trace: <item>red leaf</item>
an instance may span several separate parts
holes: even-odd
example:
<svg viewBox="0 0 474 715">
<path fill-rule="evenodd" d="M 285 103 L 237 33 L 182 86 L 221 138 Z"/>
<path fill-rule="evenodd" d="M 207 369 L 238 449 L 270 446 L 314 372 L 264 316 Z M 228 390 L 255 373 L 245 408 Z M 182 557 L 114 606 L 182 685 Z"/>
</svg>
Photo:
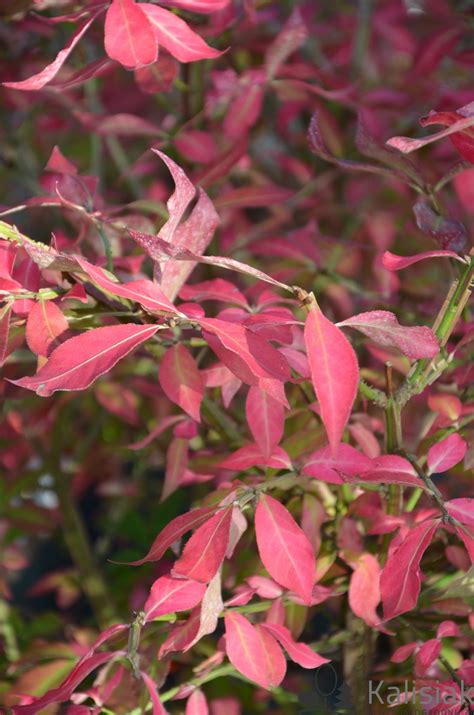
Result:
<svg viewBox="0 0 474 715">
<path fill-rule="evenodd" d="M 418 642 L 412 642 L 399 647 L 396 649 L 390 659 L 391 662 L 398 663 L 404 662 L 407 658 L 411 656 L 418 646 Z"/>
<path fill-rule="evenodd" d="M 255 81 L 250 81 L 248 84 L 243 86 L 240 92 L 231 102 L 223 122 L 224 134 L 231 139 L 236 140 L 247 133 L 250 128 L 259 118 L 262 108 L 264 96 L 264 88 Z"/>
<path fill-rule="evenodd" d="M 181 485 L 187 469 L 188 463 L 188 439 L 176 438 L 171 441 L 167 451 L 166 458 L 166 466 L 164 483 L 160 501 L 163 501 Z"/>
<path fill-rule="evenodd" d="M 205 41 L 191 29 L 187 23 L 179 17 L 171 12 L 150 3 L 142 3 L 140 7 L 146 15 L 152 28 L 157 42 L 168 50 L 173 57 L 184 63 L 209 58 L 214 58 L 220 56 L 221 52 L 207 45 Z"/>
<path fill-rule="evenodd" d="M 257 444 L 247 444 L 240 448 L 220 463 L 220 468 L 230 469 L 240 471 L 256 466 L 265 466 L 277 469 L 291 468 L 291 461 L 287 453 L 281 447 L 276 447 L 271 455 L 267 457 L 262 453 Z"/>
<path fill-rule="evenodd" d="M 434 357 L 439 351 L 439 344 L 432 330 L 424 326 L 409 327 L 400 325 L 395 315 L 388 311 L 378 310 L 358 314 L 336 324 L 340 327 L 352 327 L 358 330 L 375 342 L 385 347 L 396 347 L 411 359 L 426 358 Z"/>
<path fill-rule="evenodd" d="M 400 456 L 394 455 L 383 455 L 373 460 L 372 464 L 372 468 L 361 476 L 362 481 L 374 483 L 391 483 L 417 487 L 423 489 L 427 489 L 408 460 Z"/>
<path fill-rule="evenodd" d="M 40 72 L 27 79 L 16 82 L 4 82 L 3 85 L 9 88 L 27 91 L 34 91 L 39 90 L 51 81 L 56 75 L 74 48 L 101 12 L 96 12 L 74 32 L 66 46 L 58 54 L 54 61 L 46 67 Z"/>
<path fill-rule="evenodd" d="M 262 378 L 275 378 L 283 382 L 290 378 L 290 370 L 285 357 L 267 341 L 254 333 L 243 325 L 231 323 L 217 319 L 206 318 L 197 320 L 203 330 L 217 337 L 220 345 L 226 348 L 224 352 L 219 351 L 215 341 L 209 340 L 209 335 L 204 334 L 211 347 L 224 364 L 240 379 L 249 384 L 258 384 Z M 229 352 L 237 356 L 238 361 L 231 362 L 226 358 Z M 260 386 L 265 389 L 264 382 Z"/>
<path fill-rule="evenodd" d="M 179 406 L 196 421 L 200 423 L 200 406 L 203 398 L 205 383 L 194 359 L 188 350 L 180 343 L 167 350 L 160 363 L 159 374 L 159 380 L 162 388 L 166 395 L 171 401 Z"/>
<path fill-rule="evenodd" d="M 12 304 L 7 304 L 0 310 L 0 367 L 3 365 L 10 352 L 9 348 L 10 322 L 12 310 Z"/>
<path fill-rule="evenodd" d="M 443 440 L 433 445 L 428 451 L 427 460 L 430 474 L 434 473 L 447 471 L 461 461 L 465 456 L 467 449 L 467 443 L 457 434 L 455 433 L 450 435 Z"/>
<path fill-rule="evenodd" d="M 164 576 L 157 579 L 153 584 L 149 595 L 144 607 L 147 622 L 152 620 L 161 615 L 181 611 L 188 610 L 200 603 L 206 590 L 206 585 L 195 581 L 184 579 L 176 579 Z"/>
<path fill-rule="evenodd" d="M 128 562 L 128 565 L 140 565 L 144 563 L 161 559 L 167 550 L 176 541 L 188 531 L 198 527 L 208 520 L 211 515 L 214 514 L 219 507 L 217 506 L 197 508 L 175 518 L 162 530 L 155 540 L 146 556 L 139 560 L 132 562 Z"/>
<path fill-rule="evenodd" d="M 456 498 L 445 503 L 446 508 L 450 515 L 463 524 L 474 528 L 474 498 Z"/>
<path fill-rule="evenodd" d="M 180 558 L 176 562 L 173 568 L 173 573 L 207 583 L 213 578 L 224 559 L 228 545 L 232 513 L 232 506 L 222 509 L 196 530 L 187 543 Z"/>
<path fill-rule="evenodd" d="M 294 641 L 290 631 L 284 626 L 273 623 L 265 623 L 261 626 L 276 637 L 287 652 L 290 658 L 302 667 L 308 669 L 316 668 L 330 661 L 316 653 L 306 644 Z"/>
<path fill-rule="evenodd" d="M 118 656 L 121 652 L 119 651 L 94 654 L 86 658 L 81 659 L 64 681 L 57 688 L 51 689 L 44 695 L 28 705 L 19 705 L 14 707 L 13 711 L 15 715 L 34 715 L 42 710 L 48 705 L 54 703 L 60 703 L 69 700 L 71 695 L 79 684 L 93 671 L 98 667 Z"/>
<path fill-rule="evenodd" d="M 268 678 L 269 685 L 274 687 L 279 685 L 285 677 L 287 665 L 284 655 L 277 641 L 269 631 L 264 629 L 261 624 L 256 626 L 262 644 L 265 661 L 264 667 Z"/>
<path fill-rule="evenodd" d="M 384 252 L 382 259 L 382 265 L 386 270 L 395 271 L 403 269 L 413 264 L 426 259 L 438 257 L 454 258 L 462 262 L 464 260 L 454 252 L 446 250 L 433 250 L 409 256 L 399 256 L 388 251 Z"/>
<path fill-rule="evenodd" d="M 112 279 L 112 275 L 100 268 L 91 264 L 77 255 L 76 259 L 81 268 L 91 279 L 95 283 L 105 291 L 113 295 L 117 295 L 138 303 L 146 309 L 155 312 L 168 312 L 177 313 L 176 309 L 156 284 L 149 280 L 143 279 L 122 284 L 117 281 Z"/>
<path fill-rule="evenodd" d="M 424 671 L 436 661 L 440 653 L 442 645 L 441 640 L 437 639 L 431 639 L 422 644 L 415 656 L 415 660 L 417 672 Z"/>
<path fill-rule="evenodd" d="M 134 0 L 113 0 L 107 12 L 105 23 L 105 33 L 104 40 L 106 53 L 112 59 L 117 61 L 127 68 L 132 69 L 150 64 L 157 59 L 158 47 L 155 33 L 142 4 L 138 5 Z"/>
<path fill-rule="evenodd" d="M 302 469 L 303 472 L 320 480 L 330 483 L 339 484 L 350 480 L 345 477 L 351 477 L 360 476 L 371 470 L 373 464 L 371 460 L 353 447 L 340 442 L 334 454 L 329 447 L 325 447 L 316 451 L 311 454 Z"/>
<path fill-rule="evenodd" d="M 244 295 L 230 282 L 223 279 L 218 278 L 199 283 L 184 285 L 179 292 L 179 296 L 182 300 L 189 301 L 196 301 L 213 300 L 232 303 L 248 309 L 248 302 Z"/>
<path fill-rule="evenodd" d="M 263 564 L 272 578 L 301 597 L 305 603 L 311 603 L 311 594 L 315 579 L 316 568 L 314 552 L 308 539 L 286 508 L 277 500 L 267 495 L 262 494 L 259 499 L 255 514 L 255 526 L 258 550 Z"/>
<path fill-rule="evenodd" d="M 364 553 L 358 557 L 356 567 L 351 577 L 348 596 L 349 600 L 349 604 L 354 614 L 365 621 L 366 624 L 373 628 L 379 624 L 380 620 L 376 612 L 376 608 L 380 601 L 380 587 L 379 585 L 381 570 L 380 566 L 376 558 L 371 553 Z"/>
<path fill-rule="evenodd" d="M 246 402 L 246 416 L 249 427 L 255 441 L 266 458 L 270 457 L 283 436 L 284 422 L 284 410 L 283 405 L 257 386 L 252 386 L 249 390 Z"/>
<path fill-rule="evenodd" d="M 147 673 L 141 671 L 141 676 L 144 682 L 149 693 L 152 704 L 152 715 L 167 715 L 167 712 L 162 704 L 160 700 L 157 692 L 156 685 Z"/>
<path fill-rule="evenodd" d="M 340 329 L 328 320 L 322 313 L 318 307 L 312 307 L 307 317 L 304 332 L 306 346 L 313 384 L 320 407 L 322 420 L 326 429 L 330 446 L 334 453 L 339 444 L 357 393 L 359 377 L 359 370 L 356 355 L 351 345 Z"/>
<path fill-rule="evenodd" d="M 389 557 L 384 567 L 380 581 L 381 596 L 384 609 L 384 616 L 386 620 L 393 618 L 414 608 L 417 602 L 421 584 L 420 563 L 422 557 L 439 525 L 439 521 L 430 519 L 419 524 L 410 530 L 398 547 Z"/>
<path fill-rule="evenodd" d="M 226 653 L 233 666 L 246 677 L 267 689 L 270 685 L 269 675 L 265 666 L 266 662 L 263 643 L 259 631 L 242 615 L 235 612 L 228 612 L 224 617 L 226 636 Z"/>
<path fill-rule="evenodd" d="M 145 249 L 152 259 L 156 261 L 172 259 L 174 261 L 197 262 L 215 266 L 229 270 L 233 270 L 253 277 L 290 292 L 293 292 L 290 286 L 275 279 L 258 269 L 234 259 L 222 256 L 205 256 L 195 253 L 184 246 L 170 246 L 161 236 L 163 229 L 160 232 L 160 236 L 154 236 L 129 229 L 129 235 L 135 240 Z"/>
<path fill-rule="evenodd" d="M 44 301 L 40 300 L 34 304 L 28 315 L 26 327 L 26 340 L 29 347 L 36 355 L 47 356 L 52 348 L 58 343 L 57 338 L 68 329 L 68 322 L 61 310 L 51 301 Z"/>
<path fill-rule="evenodd" d="M 11 381 L 18 386 L 33 390 L 40 396 L 48 396 L 58 390 L 72 391 L 85 389 L 100 376 L 109 371 L 120 360 L 156 333 L 158 325 L 145 325 L 125 324 L 97 328 L 76 336 L 66 341 L 53 351 L 47 363 L 33 376 Z"/>
</svg>

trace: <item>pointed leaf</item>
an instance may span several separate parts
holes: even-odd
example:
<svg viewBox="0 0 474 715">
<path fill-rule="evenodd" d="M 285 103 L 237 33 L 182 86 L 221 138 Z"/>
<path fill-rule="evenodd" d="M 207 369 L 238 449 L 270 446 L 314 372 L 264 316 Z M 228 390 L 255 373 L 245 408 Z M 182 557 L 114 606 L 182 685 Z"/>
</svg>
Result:
<svg viewBox="0 0 474 715">
<path fill-rule="evenodd" d="M 258 631 L 243 615 L 235 612 L 228 612 L 224 617 L 226 636 L 226 653 L 233 666 L 246 677 L 267 689 L 270 685 L 268 674 L 265 665 L 266 660 L 262 640 Z"/>
<path fill-rule="evenodd" d="M 284 410 L 283 405 L 257 386 L 252 386 L 249 390 L 246 402 L 246 416 L 248 425 L 256 443 L 260 448 L 264 456 L 269 458 L 280 441 L 283 435 L 284 423 Z"/>
<path fill-rule="evenodd" d="M 156 685 L 148 674 L 142 671 L 141 672 L 141 676 L 145 684 L 149 694 L 152 705 L 152 715 L 167 715 L 167 712 L 161 702 L 158 695 Z"/>
<path fill-rule="evenodd" d="M 180 343 L 167 350 L 160 363 L 159 372 L 159 380 L 162 388 L 166 395 L 171 401 L 179 406 L 196 421 L 200 423 L 200 408 L 204 393 L 204 380 L 191 353 Z"/>
<path fill-rule="evenodd" d="M 100 327 L 67 340 L 53 351 L 47 363 L 34 376 L 10 381 L 19 386 L 35 391 L 39 396 L 48 396 L 58 390 L 72 391 L 85 389 L 100 376 L 109 371 L 118 362 L 134 349 L 153 336 L 159 328 L 155 325 L 122 324 L 124 325 Z"/>
<path fill-rule="evenodd" d="M 450 515 L 460 522 L 474 529 L 474 498 L 456 498 L 445 503 L 446 508 Z"/>
<path fill-rule="evenodd" d="M 206 583 L 213 578 L 224 559 L 228 545 L 232 513 L 232 506 L 222 509 L 196 530 L 187 543 L 180 558 L 176 561 L 172 573 Z"/>
<path fill-rule="evenodd" d="M 128 565 L 140 565 L 147 562 L 159 560 L 171 546 L 187 532 L 198 527 L 208 520 L 216 511 L 219 507 L 217 505 L 210 507 L 203 507 L 194 509 L 173 519 L 160 533 L 156 538 L 145 557 L 139 560 L 132 562 L 128 562 Z"/>
<path fill-rule="evenodd" d="M 165 478 L 160 501 L 164 501 L 166 498 L 180 487 L 185 476 L 188 464 L 188 439 L 176 438 L 171 441 L 166 454 L 166 461 Z"/>
<path fill-rule="evenodd" d="M 426 358 L 434 357 L 439 351 L 439 344 L 432 330 L 424 326 L 409 327 L 400 325 L 395 315 L 388 311 L 378 310 L 358 314 L 337 324 L 340 327 L 352 327 L 358 330 L 375 342 L 385 347 L 396 347 L 411 359 Z"/>
<path fill-rule="evenodd" d="M 220 463 L 220 467 L 240 471 L 245 470 L 255 466 L 265 466 L 277 469 L 291 468 L 291 461 L 287 453 L 281 447 L 276 447 L 268 457 L 264 455 L 256 444 L 248 444 L 240 448 Z"/>
<path fill-rule="evenodd" d="M 373 466 L 372 460 L 367 457 L 350 445 L 340 443 L 335 453 L 328 447 L 325 447 L 316 451 L 311 454 L 302 469 L 303 473 L 307 474 L 325 482 L 337 484 L 343 483 L 346 481 L 352 481 L 346 477 L 360 476 L 371 470 Z"/>
<path fill-rule="evenodd" d="M 390 483 L 416 487 L 426 489 L 424 482 L 419 477 L 410 462 L 406 459 L 397 455 L 382 455 L 372 461 L 372 466 L 370 470 L 361 475 L 361 480 L 372 483 Z"/>
<path fill-rule="evenodd" d="M 438 472 L 443 472 L 448 470 L 460 462 L 465 456 L 467 449 L 467 443 L 456 433 L 450 435 L 443 440 L 435 444 L 428 450 L 427 461 L 430 474 Z"/>
<path fill-rule="evenodd" d="M 114 295 L 120 296 L 138 303 L 150 311 L 163 311 L 176 313 L 176 308 L 163 293 L 156 283 L 146 279 L 142 279 L 124 284 L 119 283 L 112 274 L 110 274 L 103 269 L 90 263 L 81 257 L 76 255 L 76 260 L 80 267 L 89 277 L 96 284 L 105 291 Z"/>
<path fill-rule="evenodd" d="M 162 615 L 191 609 L 200 603 L 206 590 L 206 585 L 192 580 L 171 578 L 166 575 L 157 579 L 152 586 L 147 600 L 144 606 L 144 610 L 146 615 L 146 623 Z"/>
<path fill-rule="evenodd" d="M 218 278 L 199 283 L 184 285 L 179 292 L 179 296 L 182 300 L 189 301 L 196 301 L 201 302 L 205 300 L 213 300 L 232 303 L 248 309 L 248 302 L 244 295 L 231 283 L 223 279 Z"/>
<path fill-rule="evenodd" d="M 259 499 L 255 514 L 255 525 L 258 551 L 263 564 L 272 578 L 280 584 L 297 594 L 307 603 L 311 603 L 311 593 L 315 580 L 316 568 L 314 552 L 308 539 L 287 509 L 275 499 L 267 495 L 262 494 Z"/>
<path fill-rule="evenodd" d="M 316 653 L 306 644 L 294 641 L 290 631 L 284 626 L 278 624 L 265 622 L 267 623 L 262 624 L 262 628 L 268 631 L 277 638 L 292 660 L 303 668 L 310 669 L 319 667 L 325 663 L 330 661 Z"/>
<path fill-rule="evenodd" d="M 153 63 L 157 59 L 158 47 L 155 33 L 147 15 L 144 11 L 142 4 L 138 4 L 133 0 L 113 0 L 106 13 L 104 42 L 107 55 L 129 69 L 133 69 Z"/>
<path fill-rule="evenodd" d="M 384 567 L 380 581 L 381 596 L 384 609 L 384 616 L 386 620 L 393 618 L 414 608 L 417 602 L 421 584 L 420 565 L 421 558 L 429 545 L 439 525 L 439 520 L 425 520 L 410 530 L 396 549 L 390 555 Z"/>
<path fill-rule="evenodd" d="M 188 699 L 186 705 L 185 715 L 209 715 L 209 710 L 206 698 L 204 694 L 201 689 L 195 689 Z"/>
<path fill-rule="evenodd" d="M 27 79 L 16 82 L 4 82 L 3 85 L 9 88 L 27 91 L 35 91 L 39 90 L 51 81 L 56 75 L 74 48 L 88 30 L 100 13 L 98 11 L 87 20 L 74 32 L 66 46 L 58 54 L 54 61 L 37 74 Z"/>
<path fill-rule="evenodd" d="M 157 43 L 167 49 L 169 53 L 179 61 L 184 63 L 209 58 L 214 58 L 220 56 L 221 52 L 207 45 L 205 41 L 191 29 L 187 23 L 179 17 L 171 12 L 150 3 L 141 3 L 140 7 L 146 15 L 152 27 Z"/>
<path fill-rule="evenodd" d="M 335 451 L 340 441 L 351 411 L 357 392 L 359 378 L 359 370 L 356 355 L 351 345 L 340 329 L 328 320 L 322 313 L 318 307 L 312 307 L 306 319 L 304 333 L 313 386 L 320 406 L 322 420 L 325 426 L 331 448 Z"/>
<path fill-rule="evenodd" d="M 409 256 L 399 256 L 388 251 L 385 252 L 382 257 L 382 265 L 387 270 L 394 271 L 401 270 L 413 264 L 426 259 L 439 257 L 452 258 L 456 259 L 462 262 L 462 258 L 453 251 L 443 250 L 433 250 Z"/>
<path fill-rule="evenodd" d="M 270 632 L 264 629 L 262 625 L 257 625 L 256 628 L 259 634 L 262 644 L 265 661 L 264 667 L 267 675 L 270 686 L 275 687 L 279 685 L 285 677 L 287 666 L 286 660 L 278 642 Z"/>
</svg>

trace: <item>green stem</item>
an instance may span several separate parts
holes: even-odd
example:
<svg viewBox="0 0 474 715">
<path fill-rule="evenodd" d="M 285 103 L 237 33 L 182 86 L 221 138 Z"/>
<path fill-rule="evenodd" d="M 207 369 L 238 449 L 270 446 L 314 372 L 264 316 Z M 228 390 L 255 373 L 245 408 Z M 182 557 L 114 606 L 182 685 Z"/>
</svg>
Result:
<svg viewBox="0 0 474 715">
<path fill-rule="evenodd" d="M 470 287 L 474 270 L 474 253 L 472 250 L 470 259 L 464 267 L 459 279 L 454 282 L 434 324 L 433 329 L 441 347 L 445 346 L 470 295 Z M 403 406 L 415 394 L 419 393 L 430 383 L 432 375 L 438 375 L 449 363 L 442 354 L 440 364 L 438 359 L 419 359 L 397 393 L 397 401 Z"/>
</svg>

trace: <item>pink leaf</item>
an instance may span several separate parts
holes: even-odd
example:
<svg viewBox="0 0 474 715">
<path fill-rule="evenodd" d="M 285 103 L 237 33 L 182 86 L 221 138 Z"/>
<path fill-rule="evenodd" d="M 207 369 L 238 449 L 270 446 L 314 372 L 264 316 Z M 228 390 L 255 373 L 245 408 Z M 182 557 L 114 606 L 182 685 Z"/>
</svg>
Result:
<svg viewBox="0 0 474 715">
<path fill-rule="evenodd" d="M 450 515 L 460 522 L 470 527 L 474 528 L 474 498 L 456 498 L 445 503 L 446 508 Z"/>
<path fill-rule="evenodd" d="M 152 715 L 167 715 L 167 712 L 161 702 L 159 696 L 157 692 L 156 685 L 148 674 L 142 671 L 141 672 L 141 676 L 145 684 L 149 694 L 152 705 Z"/>
<path fill-rule="evenodd" d="M 277 500 L 267 495 L 262 494 L 259 499 L 255 514 L 255 525 L 258 550 L 263 564 L 272 578 L 280 584 L 299 595 L 307 603 L 311 603 L 311 593 L 315 580 L 316 568 L 314 552 L 308 539 L 286 508 Z"/>
<path fill-rule="evenodd" d="M 257 625 L 256 628 L 260 637 L 263 648 L 264 657 L 265 661 L 264 666 L 270 686 L 277 687 L 285 677 L 287 666 L 286 660 L 278 642 L 270 632 L 264 629 L 262 625 Z"/>
<path fill-rule="evenodd" d="M 196 530 L 187 543 L 180 558 L 176 562 L 173 568 L 173 573 L 207 583 L 213 578 L 224 559 L 228 545 L 232 513 L 232 506 L 222 509 Z"/>
<path fill-rule="evenodd" d="M 281 65 L 285 62 L 287 58 L 303 45 L 308 36 L 308 31 L 301 12 L 296 6 L 281 31 L 267 49 L 265 56 L 265 68 L 268 79 L 273 79 Z"/>
<path fill-rule="evenodd" d="M 54 61 L 37 74 L 27 79 L 16 82 L 7 82 L 3 83 L 7 88 L 29 91 L 35 91 L 39 90 L 51 81 L 56 75 L 74 48 L 101 12 L 97 12 L 81 25 L 71 37 L 64 49 L 60 51 Z"/>
<path fill-rule="evenodd" d="M 233 666 L 246 677 L 267 689 L 270 685 L 265 659 L 264 646 L 259 631 L 241 614 L 234 612 L 228 612 L 224 617 L 226 636 L 226 653 Z"/>
<path fill-rule="evenodd" d="M 147 622 L 152 620 L 161 615 L 186 610 L 193 608 L 200 603 L 206 590 L 206 585 L 195 581 L 184 579 L 176 579 L 164 576 L 157 579 L 153 584 L 149 595 L 144 607 Z"/>
<path fill-rule="evenodd" d="M 163 557 L 168 548 L 188 531 L 198 527 L 208 520 L 218 509 L 218 504 L 217 506 L 197 508 L 175 518 L 164 528 L 156 538 L 146 556 L 139 560 L 133 562 L 129 562 L 128 565 L 140 565 L 147 562 L 153 561 L 157 561 Z"/>
<path fill-rule="evenodd" d="M 247 444 L 240 448 L 220 463 L 220 467 L 233 470 L 240 471 L 256 466 L 265 466 L 277 469 L 291 468 L 291 461 L 287 453 L 281 447 L 276 447 L 268 457 L 264 455 L 256 444 Z"/>
<path fill-rule="evenodd" d="M 373 464 L 371 460 L 353 447 L 340 442 L 335 453 L 328 447 L 325 447 L 316 451 L 311 454 L 302 469 L 303 473 L 310 475 L 322 481 L 338 484 L 351 480 L 345 477 L 351 477 L 360 476 L 371 470 Z"/>
<path fill-rule="evenodd" d="M 192 30 L 186 22 L 176 15 L 164 9 L 149 3 L 142 3 L 140 7 L 147 17 L 152 28 L 157 42 L 167 49 L 169 53 L 179 61 L 184 63 L 209 58 L 215 58 L 223 53 L 207 45 L 203 39 Z"/>
<path fill-rule="evenodd" d="M 428 451 L 427 460 L 430 474 L 434 473 L 447 471 L 461 461 L 465 456 L 467 449 L 467 443 L 456 433 L 450 435 L 443 440 L 433 445 Z"/>
<path fill-rule="evenodd" d="M 205 256 L 195 253 L 184 246 L 173 246 L 167 245 L 167 241 L 161 237 L 162 229 L 159 236 L 154 236 L 129 229 L 130 236 L 145 249 L 152 259 L 156 261 L 172 259 L 174 261 L 197 262 L 215 266 L 229 270 L 233 270 L 253 277 L 290 292 L 293 292 L 290 286 L 275 279 L 258 269 L 234 259 L 222 256 Z"/>
<path fill-rule="evenodd" d="M 418 670 L 424 671 L 436 661 L 440 653 L 442 645 L 441 640 L 437 639 L 431 639 L 425 642 L 420 648 L 415 657 L 416 666 Z"/>
<path fill-rule="evenodd" d="M 294 641 L 290 631 L 284 626 L 272 623 L 265 623 L 261 626 L 277 638 L 292 660 L 303 668 L 310 669 L 319 667 L 325 663 L 330 661 L 314 652 L 308 645 Z"/>
<path fill-rule="evenodd" d="M 58 390 L 72 391 L 85 389 L 100 376 L 107 372 L 124 357 L 156 333 L 158 326 L 150 325 L 123 324 L 96 328 L 67 340 L 53 351 L 47 363 L 34 376 L 10 381 L 19 386 L 35 391 L 39 396 L 48 396 Z"/>
<path fill-rule="evenodd" d="M 28 315 L 26 329 L 26 340 L 29 347 L 36 355 L 47 356 L 53 347 L 58 344 L 58 339 L 68 328 L 68 322 L 61 310 L 51 301 L 43 301 L 41 300 L 35 303 Z"/>
<path fill-rule="evenodd" d="M 159 374 L 159 380 L 162 388 L 166 395 L 171 401 L 179 406 L 196 421 L 200 423 L 200 407 L 204 393 L 204 380 L 191 353 L 180 343 L 167 350 L 160 363 Z"/>
<path fill-rule="evenodd" d="M 384 608 L 384 616 L 387 620 L 410 610 L 416 606 L 421 585 L 420 562 L 422 557 L 439 525 L 439 520 L 430 519 L 419 524 L 410 530 L 396 549 L 390 555 L 384 567 L 380 581 L 381 596 Z"/>
<path fill-rule="evenodd" d="M 220 344 L 229 352 L 237 356 L 238 362 L 229 363 L 226 358 L 228 354 L 218 351 L 218 345 L 206 337 L 211 347 L 217 355 L 236 376 L 250 384 L 258 384 L 261 378 L 275 378 L 283 382 L 290 378 L 290 371 L 286 359 L 270 343 L 242 325 L 216 319 L 207 318 L 198 320 L 203 330 L 217 337 Z M 242 363 L 245 370 L 241 369 Z M 261 388 L 265 389 L 263 383 Z"/>
<path fill-rule="evenodd" d="M 11 350 L 9 338 L 10 334 L 10 324 L 12 309 L 12 304 L 7 304 L 0 310 L 0 367 L 3 365 Z"/>
<path fill-rule="evenodd" d="M 243 86 L 240 92 L 232 101 L 224 118 L 223 127 L 225 135 L 231 139 L 236 140 L 246 134 L 259 118 L 262 108 L 264 96 L 264 88 L 256 81 L 252 81 L 248 84 Z"/>
<path fill-rule="evenodd" d="M 177 7 L 192 12 L 203 14 L 210 14 L 221 10 L 229 4 L 230 0 L 162 0 L 161 4 L 173 7 Z"/>
<path fill-rule="evenodd" d="M 244 295 L 230 282 L 223 279 L 217 278 L 200 283 L 184 285 L 179 292 L 179 296 L 182 300 L 189 301 L 196 301 L 201 302 L 207 300 L 215 300 L 221 302 L 230 302 L 248 309 L 248 302 Z"/>
<path fill-rule="evenodd" d="M 380 620 L 376 612 L 376 608 L 380 601 L 380 589 L 379 585 L 381 570 L 379 563 L 375 557 L 369 553 L 364 553 L 358 557 L 356 567 L 351 577 L 348 596 L 350 607 L 355 615 L 364 620 L 366 624 L 373 628 L 379 624 Z"/>
<path fill-rule="evenodd" d="M 142 4 L 138 5 L 134 0 L 114 0 L 107 11 L 105 23 L 105 33 L 104 40 L 106 53 L 112 59 L 117 61 L 125 67 L 131 69 L 151 64 L 157 59 L 158 47 L 156 35 Z"/>
<path fill-rule="evenodd" d="M 164 501 L 166 498 L 180 487 L 185 476 L 188 464 L 188 439 L 176 438 L 171 441 L 166 454 L 166 462 L 165 477 L 160 501 Z"/>
<path fill-rule="evenodd" d="M 464 132 L 474 125 L 474 116 L 462 115 L 457 112 L 437 112 L 421 120 L 423 126 L 434 123 L 448 125 L 448 128 L 437 132 L 427 137 L 420 139 L 416 139 L 400 136 L 393 137 L 386 142 L 390 146 L 394 147 L 403 153 L 409 153 L 418 149 L 430 143 L 434 142 L 458 132 Z M 472 162 L 468 155 L 464 157 Z"/>
<path fill-rule="evenodd" d="M 281 403 L 277 401 L 260 388 L 256 386 L 252 386 L 249 390 L 246 402 L 246 416 L 249 427 L 255 441 L 258 445 L 267 459 L 271 455 L 283 436 L 284 422 L 284 409 Z"/>
<path fill-rule="evenodd" d="M 209 710 L 206 698 L 204 694 L 200 689 L 195 689 L 188 699 L 186 705 L 185 715 L 209 715 Z"/>
<path fill-rule="evenodd" d="M 394 271 L 401 270 L 413 264 L 426 259 L 439 257 L 452 258 L 456 259 L 462 262 L 462 259 L 455 252 L 446 250 L 433 250 L 409 256 L 399 256 L 388 251 L 385 252 L 382 257 L 382 265 L 387 270 Z"/>
<path fill-rule="evenodd" d="M 322 313 L 318 307 L 312 307 L 306 319 L 304 333 L 313 386 L 320 406 L 322 420 L 325 426 L 331 448 L 335 452 L 340 441 L 351 411 L 357 392 L 359 378 L 359 370 L 356 355 L 351 345 L 340 329 L 328 320 Z"/>
<path fill-rule="evenodd" d="M 398 663 L 404 662 L 408 658 L 412 655 L 418 646 L 418 642 L 412 642 L 399 647 L 396 649 L 390 659 L 391 662 Z"/>
<path fill-rule="evenodd" d="M 361 476 L 361 480 L 372 483 L 391 483 L 427 489 L 424 484 L 417 474 L 410 462 L 406 459 L 400 456 L 394 455 L 383 455 L 373 460 L 372 464 L 372 468 Z"/>
<path fill-rule="evenodd" d="M 434 357 L 439 351 L 439 344 L 432 330 L 424 326 L 409 327 L 400 325 L 395 315 L 388 311 L 378 310 L 359 314 L 345 320 L 337 324 L 340 327 L 352 327 L 358 330 L 375 342 L 385 347 L 395 347 L 412 359 Z"/>
</svg>

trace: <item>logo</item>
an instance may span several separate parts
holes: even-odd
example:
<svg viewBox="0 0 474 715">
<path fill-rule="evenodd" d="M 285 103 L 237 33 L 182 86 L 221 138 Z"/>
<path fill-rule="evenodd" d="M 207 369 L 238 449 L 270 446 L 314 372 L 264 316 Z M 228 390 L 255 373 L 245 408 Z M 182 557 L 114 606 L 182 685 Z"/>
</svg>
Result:
<svg viewBox="0 0 474 715">
<path fill-rule="evenodd" d="M 350 688 L 343 682 L 340 664 L 336 663 L 329 663 L 321 666 L 315 671 L 315 685 L 314 690 L 307 692 L 301 693 L 298 698 L 301 708 L 299 712 L 302 715 L 348 715 L 353 712 L 353 706 Z"/>
</svg>

